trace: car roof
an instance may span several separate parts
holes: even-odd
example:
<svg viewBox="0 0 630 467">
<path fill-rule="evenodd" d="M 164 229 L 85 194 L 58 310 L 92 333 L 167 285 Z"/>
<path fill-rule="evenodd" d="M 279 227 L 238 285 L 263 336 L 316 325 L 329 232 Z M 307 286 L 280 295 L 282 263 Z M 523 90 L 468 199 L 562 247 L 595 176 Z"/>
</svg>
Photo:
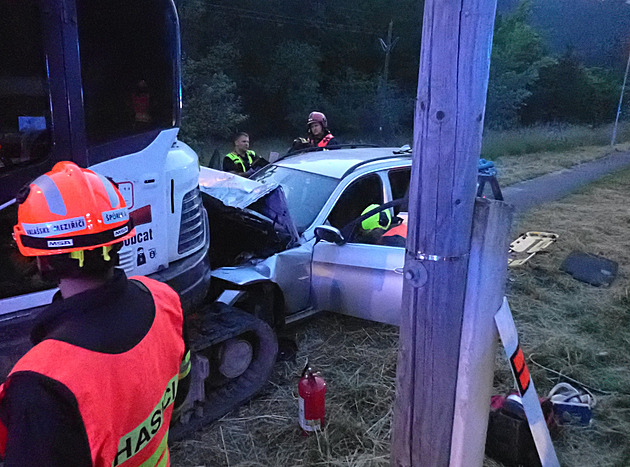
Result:
<svg viewBox="0 0 630 467">
<path fill-rule="evenodd" d="M 359 147 L 355 148 L 346 148 L 313 152 L 307 152 L 287 157 L 278 161 L 274 165 L 303 171 L 318 174 L 325 176 L 341 179 L 358 168 L 372 162 L 383 161 L 407 161 L 411 159 L 411 154 L 394 154 L 394 150 L 399 152 L 400 148 L 394 147 Z"/>
</svg>

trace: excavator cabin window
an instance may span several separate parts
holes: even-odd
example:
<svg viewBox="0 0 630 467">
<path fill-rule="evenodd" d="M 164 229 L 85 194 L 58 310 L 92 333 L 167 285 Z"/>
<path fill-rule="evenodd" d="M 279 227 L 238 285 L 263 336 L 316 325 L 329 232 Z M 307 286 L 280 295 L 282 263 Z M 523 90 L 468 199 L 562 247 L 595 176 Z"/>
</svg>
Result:
<svg viewBox="0 0 630 467">
<path fill-rule="evenodd" d="M 0 19 L 0 175 L 8 172 L 17 167 L 23 167 L 46 157 L 49 153 L 51 144 L 49 131 L 51 124 L 49 91 L 47 84 L 46 64 L 42 39 L 41 16 L 38 0 L 22 0 L 20 1 L 2 1 Z"/>
<path fill-rule="evenodd" d="M 177 56 L 170 24 L 166 15 L 166 3 L 158 0 L 110 0 L 101 2 L 77 1 L 77 15 L 85 121 L 88 146 L 97 145 L 147 131 L 171 128 L 177 125 Z"/>
</svg>

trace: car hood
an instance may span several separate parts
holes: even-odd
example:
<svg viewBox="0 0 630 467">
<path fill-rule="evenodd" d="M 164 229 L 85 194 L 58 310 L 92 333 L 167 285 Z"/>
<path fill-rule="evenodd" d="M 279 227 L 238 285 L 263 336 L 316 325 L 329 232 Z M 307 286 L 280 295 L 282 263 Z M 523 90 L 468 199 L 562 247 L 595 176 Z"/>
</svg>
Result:
<svg viewBox="0 0 630 467">
<path fill-rule="evenodd" d="M 233 174 L 204 167 L 200 168 L 199 184 L 201 192 L 213 199 L 203 201 L 210 214 L 211 236 L 211 249 L 213 240 L 212 236 L 213 232 L 225 238 L 241 233 L 247 238 L 242 241 L 243 245 L 248 239 L 247 256 L 266 257 L 271 251 L 291 248 L 298 243 L 299 235 L 290 215 L 282 187 L 277 184 L 262 183 Z M 248 233 L 253 230 L 260 236 L 254 238 Z M 235 257 L 233 263 L 240 263 Z M 259 243 L 261 248 L 255 248 Z M 230 225 L 216 225 L 221 223 Z"/>
<path fill-rule="evenodd" d="M 265 184 L 233 174 L 205 167 L 200 167 L 199 183 L 201 191 L 221 201 L 224 205 L 239 208 L 244 208 L 252 204 L 263 197 L 269 194 L 280 186 L 276 184 Z"/>
</svg>

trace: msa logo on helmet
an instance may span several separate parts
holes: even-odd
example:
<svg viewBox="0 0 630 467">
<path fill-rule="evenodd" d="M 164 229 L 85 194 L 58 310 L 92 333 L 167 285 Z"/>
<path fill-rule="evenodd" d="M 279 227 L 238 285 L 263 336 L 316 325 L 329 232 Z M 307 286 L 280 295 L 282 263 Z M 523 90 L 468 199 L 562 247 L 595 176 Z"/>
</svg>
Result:
<svg viewBox="0 0 630 467">
<path fill-rule="evenodd" d="M 73 246 L 73 240 L 71 239 L 67 239 L 63 240 L 51 240 L 47 241 L 47 246 L 50 248 L 60 248 L 69 247 Z"/>
<path fill-rule="evenodd" d="M 129 212 L 126 208 L 119 209 L 110 211 L 106 211 L 102 213 L 103 219 L 104 224 L 110 224 L 123 221 L 127 221 L 129 218 Z"/>
<path fill-rule="evenodd" d="M 122 228 L 118 229 L 113 232 L 114 237 L 120 237 L 120 236 L 125 234 L 129 231 L 129 227 L 127 226 L 123 226 Z"/>
<path fill-rule="evenodd" d="M 26 234 L 32 237 L 48 237 L 58 235 L 62 233 L 69 233 L 85 229 L 86 227 L 86 222 L 84 217 L 78 217 L 76 218 L 51 222 L 35 224 L 22 223 L 22 226 Z"/>
</svg>

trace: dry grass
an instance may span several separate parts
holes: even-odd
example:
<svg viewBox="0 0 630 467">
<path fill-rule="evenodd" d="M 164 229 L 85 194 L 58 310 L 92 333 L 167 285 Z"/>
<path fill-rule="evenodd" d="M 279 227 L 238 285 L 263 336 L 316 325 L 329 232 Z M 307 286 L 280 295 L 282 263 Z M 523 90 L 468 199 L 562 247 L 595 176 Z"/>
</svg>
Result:
<svg viewBox="0 0 630 467">
<path fill-rule="evenodd" d="M 598 390 L 593 424 L 587 428 L 565 427 L 555 443 L 562 466 L 624 467 L 630 464 L 630 238 L 630 171 L 609 177 L 581 192 L 531 212 L 519 220 L 512 236 L 528 230 L 552 231 L 560 235 L 559 241 L 521 268 L 511 270 L 508 294 L 525 353 L 531 358 L 529 366 L 540 394 L 545 394 L 559 379 L 557 371 Z M 325 314 L 294 329 L 293 335 L 300 347 L 296 362 L 277 363 L 272 381 L 256 399 L 198 433 L 194 438 L 173 446 L 172 459 L 176 466 L 389 466 L 391 411 L 395 387 L 395 369 L 398 333 L 396 328 L 331 314 Z M 297 380 L 307 356 L 328 382 L 327 405 L 328 424 L 319 436 L 301 437 L 297 425 Z M 598 254 L 619 262 L 619 276 L 610 288 L 597 288 L 577 281 L 558 270 L 561 263 L 573 249 Z M 513 387 L 513 381 L 505 359 L 498 356 L 495 377 L 495 393 L 504 392 Z M 501 465 L 487 458 L 485 467 L 496 467 Z"/>
<path fill-rule="evenodd" d="M 294 362 L 277 362 L 271 384 L 253 401 L 207 428 L 193 440 L 178 443 L 173 451 L 173 464 L 184 466 L 316 466 L 388 466 L 391 410 L 395 388 L 395 370 L 398 334 L 397 328 L 330 314 L 323 314 L 307 323 L 301 324 L 292 335 L 296 340 L 300 349 Z M 302 437 L 297 424 L 297 382 L 307 356 L 313 366 L 325 376 L 327 383 L 327 422 L 325 430 L 316 436 Z"/>
<path fill-rule="evenodd" d="M 630 466 L 630 316 L 630 244 L 628 235 L 630 224 L 630 170 L 608 177 L 586 189 L 563 200 L 532 211 L 521 219 L 514 233 L 530 230 L 552 231 L 560 235 L 559 241 L 548 252 L 534 257 L 526 267 L 512 270 L 508 295 L 525 351 L 537 364 L 550 368 L 599 390 L 593 425 L 587 428 L 566 428 L 556 446 L 563 465 L 570 466 Z M 559 266 L 569 253 L 575 250 L 600 255 L 620 263 L 618 277 L 610 288 L 598 288 L 577 281 L 559 270 Z M 560 380 L 556 374 L 532 363 L 530 367 L 539 392 L 544 393 Z"/>
<path fill-rule="evenodd" d="M 497 157 L 495 163 L 498 170 L 498 178 L 501 186 L 507 186 L 522 181 L 560 170 L 569 168 L 576 165 L 604 157 L 615 151 L 630 151 L 630 143 L 617 144 L 613 149 L 609 146 L 587 146 L 570 149 L 559 152 L 545 152 Z"/>
<path fill-rule="evenodd" d="M 546 152 L 560 152 L 579 147 L 596 146 L 605 146 L 610 144 L 613 128 L 612 124 L 598 126 L 562 124 L 541 124 L 539 125 L 503 130 L 496 130 L 488 129 L 484 130 L 482 151 L 483 157 L 494 160 L 498 157 Z M 620 122 L 617 133 L 616 142 L 621 143 L 630 141 L 630 122 Z"/>
</svg>

